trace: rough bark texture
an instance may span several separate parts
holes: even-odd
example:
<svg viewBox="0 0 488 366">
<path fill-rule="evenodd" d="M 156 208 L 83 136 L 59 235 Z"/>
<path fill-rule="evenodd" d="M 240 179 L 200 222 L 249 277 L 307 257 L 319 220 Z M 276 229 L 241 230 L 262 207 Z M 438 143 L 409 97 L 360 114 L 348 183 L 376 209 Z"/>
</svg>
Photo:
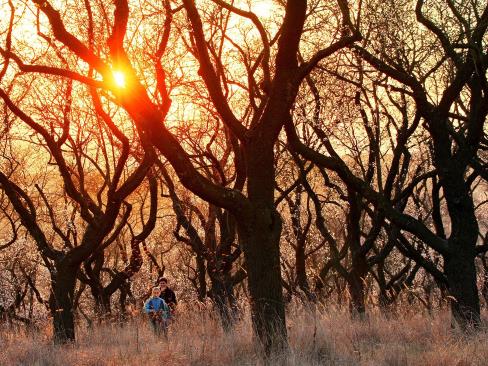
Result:
<svg viewBox="0 0 488 366">
<path fill-rule="evenodd" d="M 249 223 L 238 223 L 238 228 L 241 244 L 244 249 L 244 255 L 248 269 L 248 282 L 251 299 L 251 305 L 253 325 L 255 332 L 264 348 L 272 352 L 277 351 L 285 345 L 286 339 L 285 313 L 281 281 L 281 272 L 279 258 L 279 240 L 281 229 L 281 220 L 274 208 L 256 208 Z"/>
<path fill-rule="evenodd" d="M 447 278 L 449 293 L 451 297 L 452 316 L 461 328 L 480 324 L 480 311 L 479 296 L 477 288 L 476 269 L 474 261 L 476 254 L 476 246 L 479 230 L 472 196 L 469 191 L 468 184 L 465 180 L 464 173 L 467 168 L 467 158 L 470 154 L 469 147 L 463 147 L 454 155 L 452 151 L 452 142 L 448 132 L 442 128 L 448 123 L 441 117 L 429 121 L 434 143 L 434 162 L 440 179 L 451 222 L 451 232 L 448 238 L 448 253 L 444 257 L 444 271 Z"/>
<path fill-rule="evenodd" d="M 73 309 L 74 289 L 75 291 L 77 268 L 71 268 L 60 265 L 56 269 L 56 273 L 52 279 L 52 290 L 49 303 L 51 314 L 53 318 L 54 334 L 54 339 L 56 343 L 63 343 L 75 341 L 75 329 Z"/>
<path fill-rule="evenodd" d="M 467 255 L 462 250 L 458 253 L 453 255 L 449 258 L 444 258 L 445 273 L 448 280 L 449 292 L 451 299 L 451 308 L 453 323 L 463 328 L 480 325 L 480 305 L 477 287 L 476 286 L 476 270 L 474 261 L 474 257 Z"/>
<path fill-rule="evenodd" d="M 273 142 L 268 139 L 268 144 L 255 137 L 255 143 L 246 147 L 246 156 L 248 164 L 248 195 L 251 205 L 246 216 L 238 219 L 237 224 L 240 242 L 243 249 L 248 275 L 248 282 L 251 299 L 252 318 L 255 332 L 267 353 L 278 352 L 287 346 L 287 334 L 285 320 L 285 310 L 282 289 L 280 258 L 280 238 L 282 227 L 281 217 L 276 210 L 274 203 L 274 163 Z"/>
<path fill-rule="evenodd" d="M 349 191 L 349 212 L 347 218 L 347 236 L 346 240 L 351 252 L 351 259 L 352 265 L 347 279 L 350 295 L 351 297 L 350 308 L 352 315 L 356 315 L 363 316 L 366 310 L 365 307 L 365 299 L 364 280 L 368 270 L 365 254 L 362 253 L 360 239 L 361 241 L 361 235 L 360 224 L 361 218 L 360 197 L 352 191 Z"/>
</svg>

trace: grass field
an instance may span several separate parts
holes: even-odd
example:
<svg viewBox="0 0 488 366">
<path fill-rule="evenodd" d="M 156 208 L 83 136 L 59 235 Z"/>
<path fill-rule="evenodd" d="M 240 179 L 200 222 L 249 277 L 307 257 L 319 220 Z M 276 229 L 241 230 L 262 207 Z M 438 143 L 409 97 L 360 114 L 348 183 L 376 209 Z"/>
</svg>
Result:
<svg viewBox="0 0 488 366">
<path fill-rule="evenodd" d="M 89 328 L 79 325 L 77 343 L 58 347 L 50 341 L 51 333 L 49 324 L 34 332 L 10 327 L 3 328 L 0 333 L 0 364 L 5 365 L 258 365 L 263 363 L 259 348 L 254 346 L 248 317 L 238 323 L 232 334 L 224 334 L 215 316 L 211 312 L 191 313 L 187 311 L 172 324 L 169 341 L 154 336 L 144 319 L 138 318 L 124 325 L 104 324 Z M 445 312 L 437 313 L 431 317 L 421 313 L 401 312 L 400 316 L 385 317 L 374 312 L 364 320 L 352 320 L 347 312 L 335 309 L 313 313 L 302 310 L 294 310 L 288 318 L 288 329 L 291 351 L 285 355 L 276 355 L 270 364 L 277 365 L 377 365 L 399 366 L 403 365 L 448 366 L 488 365 L 488 329 L 467 336 L 450 327 L 449 315 Z"/>
</svg>

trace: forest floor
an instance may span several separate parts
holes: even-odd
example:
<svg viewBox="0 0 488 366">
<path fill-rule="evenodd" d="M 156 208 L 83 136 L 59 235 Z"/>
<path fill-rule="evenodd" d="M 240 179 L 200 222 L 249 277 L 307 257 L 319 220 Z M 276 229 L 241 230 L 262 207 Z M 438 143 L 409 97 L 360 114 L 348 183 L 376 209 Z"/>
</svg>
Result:
<svg viewBox="0 0 488 366">
<path fill-rule="evenodd" d="M 431 316 L 418 312 L 403 312 L 399 315 L 385 316 L 375 312 L 369 315 L 366 320 L 352 320 L 346 311 L 333 309 L 314 315 L 305 311 L 293 311 L 296 316 L 288 315 L 288 329 L 291 351 L 286 356 L 277 356 L 270 364 L 275 365 L 342 365 L 401 366 L 406 365 L 439 366 L 461 366 L 488 365 L 488 327 L 472 335 L 464 335 L 450 327 L 449 313 L 442 311 Z M 237 324 L 234 331 L 229 334 L 223 333 L 218 321 L 212 313 L 184 313 L 171 327 L 169 341 L 154 336 L 144 319 L 136 319 L 124 325 L 104 324 L 91 327 L 79 326 L 76 343 L 59 347 L 52 344 L 49 325 L 37 331 L 27 331 L 22 328 L 0 328 L 0 365 L 7 365 L 159 365 L 263 365 L 260 351 L 254 345 L 248 317 Z"/>
</svg>

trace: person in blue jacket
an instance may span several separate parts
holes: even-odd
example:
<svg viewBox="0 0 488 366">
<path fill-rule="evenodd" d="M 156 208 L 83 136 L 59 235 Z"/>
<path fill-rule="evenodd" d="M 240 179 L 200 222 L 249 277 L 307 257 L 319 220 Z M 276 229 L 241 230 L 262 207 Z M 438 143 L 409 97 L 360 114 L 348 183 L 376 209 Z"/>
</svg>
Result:
<svg viewBox="0 0 488 366">
<path fill-rule="evenodd" d="M 170 308 L 166 303 L 160 296 L 161 291 L 159 287 L 154 287 L 152 290 L 152 296 L 145 302 L 144 309 L 145 313 L 149 315 L 150 322 L 155 333 L 159 336 L 162 332 L 166 337 L 167 335 L 168 322 L 170 315 Z"/>
</svg>

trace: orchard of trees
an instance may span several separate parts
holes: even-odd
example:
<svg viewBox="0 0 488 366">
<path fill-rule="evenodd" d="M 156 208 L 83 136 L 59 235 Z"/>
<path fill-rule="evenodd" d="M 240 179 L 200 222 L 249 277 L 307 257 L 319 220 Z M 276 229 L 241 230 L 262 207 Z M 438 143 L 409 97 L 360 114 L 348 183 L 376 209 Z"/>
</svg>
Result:
<svg viewBox="0 0 488 366">
<path fill-rule="evenodd" d="M 468 332 L 481 324 L 481 309 L 488 302 L 488 216 L 487 212 L 488 110 L 488 5 L 486 1 L 436 0 L 287 0 L 236 1 L 218 0 L 107 1 L 0 0 L 0 93 L 1 101 L 0 154 L 0 320 L 30 324 L 43 311 L 51 314 L 56 342 L 75 341 L 76 322 L 127 313 L 129 306 L 137 307 L 150 286 L 162 275 L 172 278 L 186 301 L 212 301 L 226 330 L 231 331 L 243 302 L 249 306 L 255 335 L 267 352 L 287 348 L 286 307 L 294 299 L 310 305 L 333 302 L 349 307 L 352 316 L 363 318 L 373 306 L 387 313 L 400 301 L 428 310 L 449 305 L 454 326 Z"/>
</svg>

